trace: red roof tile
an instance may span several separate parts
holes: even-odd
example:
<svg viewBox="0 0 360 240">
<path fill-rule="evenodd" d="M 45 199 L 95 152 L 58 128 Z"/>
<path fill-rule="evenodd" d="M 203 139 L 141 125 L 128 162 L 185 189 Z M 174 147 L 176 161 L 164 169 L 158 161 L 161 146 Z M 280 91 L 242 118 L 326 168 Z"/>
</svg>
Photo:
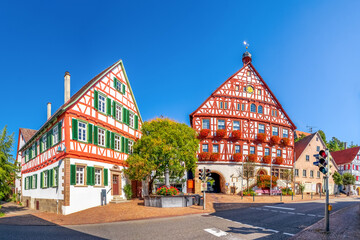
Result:
<svg viewBox="0 0 360 240">
<path fill-rule="evenodd" d="M 313 138 L 316 133 L 312 134 L 307 136 L 295 143 L 295 159 L 296 157 L 295 161 L 299 158 L 302 153 L 310 142 L 312 138 Z"/>
<path fill-rule="evenodd" d="M 23 137 L 25 142 L 28 142 L 31 138 L 37 131 L 37 130 L 22 128 L 20 128 L 20 131 Z"/>
<path fill-rule="evenodd" d="M 294 131 L 296 136 L 296 137 L 300 137 L 301 133 L 302 134 L 306 136 L 308 136 L 312 134 L 310 133 L 304 132 L 302 131 L 296 130 Z"/>
<path fill-rule="evenodd" d="M 360 147 L 353 147 L 355 148 L 351 148 L 339 151 L 331 152 L 331 155 L 335 161 L 338 165 L 349 163 L 353 161 L 355 157 L 358 153 L 360 149 Z"/>
</svg>

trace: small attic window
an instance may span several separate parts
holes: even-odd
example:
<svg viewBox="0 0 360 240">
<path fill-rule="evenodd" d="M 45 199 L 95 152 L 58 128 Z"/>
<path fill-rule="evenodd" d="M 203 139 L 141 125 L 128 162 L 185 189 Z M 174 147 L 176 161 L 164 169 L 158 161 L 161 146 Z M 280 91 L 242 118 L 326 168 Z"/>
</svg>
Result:
<svg viewBox="0 0 360 240">
<path fill-rule="evenodd" d="M 250 77 L 251 75 L 251 71 L 247 71 L 247 76 Z"/>
</svg>

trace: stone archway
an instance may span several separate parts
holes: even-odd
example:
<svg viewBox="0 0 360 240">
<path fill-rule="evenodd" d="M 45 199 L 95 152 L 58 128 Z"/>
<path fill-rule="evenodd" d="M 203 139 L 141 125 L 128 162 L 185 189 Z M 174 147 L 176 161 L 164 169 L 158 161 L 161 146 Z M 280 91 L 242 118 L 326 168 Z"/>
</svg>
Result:
<svg viewBox="0 0 360 240">
<path fill-rule="evenodd" d="M 267 175 L 268 175 L 266 170 L 262 168 L 261 168 L 257 171 L 256 176 Z"/>
<path fill-rule="evenodd" d="M 218 171 L 211 170 L 211 179 L 212 177 L 215 181 L 213 187 L 212 192 L 217 193 L 226 193 L 226 188 L 225 179 L 223 175 Z"/>
</svg>

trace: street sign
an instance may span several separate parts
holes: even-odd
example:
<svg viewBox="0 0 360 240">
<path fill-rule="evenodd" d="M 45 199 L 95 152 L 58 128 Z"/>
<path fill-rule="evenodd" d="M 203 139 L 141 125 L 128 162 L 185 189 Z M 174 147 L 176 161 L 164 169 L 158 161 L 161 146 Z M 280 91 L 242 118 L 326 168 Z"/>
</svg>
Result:
<svg viewBox="0 0 360 240">
<path fill-rule="evenodd" d="M 201 185 L 201 191 L 207 191 L 207 182 L 202 182 Z"/>
</svg>

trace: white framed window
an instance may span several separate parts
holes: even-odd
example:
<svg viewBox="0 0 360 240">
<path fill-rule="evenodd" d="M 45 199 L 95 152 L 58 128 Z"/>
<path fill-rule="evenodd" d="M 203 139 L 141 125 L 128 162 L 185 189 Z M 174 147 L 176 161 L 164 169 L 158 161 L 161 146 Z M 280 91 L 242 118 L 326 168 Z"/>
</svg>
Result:
<svg viewBox="0 0 360 240">
<path fill-rule="evenodd" d="M 241 111 L 245 111 L 245 104 L 241 104 Z"/>
<path fill-rule="evenodd" d="M 270 154 L 270 149 L 269 148 L 265 148 L 265 156 L 269 156 Z"/>
<path fill-rule="evenodd" d="M 115 149 L 115 150 L 120 151 L 121 151 L 121 137 L 119 135 L 115 135 L 114 139 L 115 137 L 115 147 L 114 145 Z"/>
<path fill-rule="evenodd" d="M 254 113 L 256 113 L 256 105 L 255 104 L 251 104 L 251 106 L 250 111 Z"/>
<path fill-rule="evenodd" d="M 101 147 L 105 147 L 105 130 L 100 128 L 98 128 L 98 145 L 103 146 Z"/>
<path fill-rule="evenodd" d="M 313 178 L 314 177 L 313 170 L 310 170 L 310 177 Z"/>
<path fill-rule="evenodd" d="M 279 148 L 277 151 L 277 157 L 281 157 L 281 150 Z"/>
<path fill-rule="evenodd" d="M 258 112 L 259 114 L 263 114 L 263 108 L 260 104 L 258 107 Z"/>
<path fill-rule="evenodd" d="M 262 93 L 261 89 L 258 89 L 258 95 L 262 95 Z"/>
<path fill-rule="evenodd" d="M 129 140 L 128 143 L 128 153 L 131 154 L 133 153 L 133 148 L 134 142 Z"/>
<path fill-rule="evenodd" d="M 116 112 L 115 114 L 116 120 L 121 121 L 122 121 L 122 106 L 117 104 L 116 105 Z"/>
<path fill-rule="evenodd" d="M 235 89 L 238 93 L 239 89 L 239 85 L 235 85 Z"/>
<path fill-rule="evenodd" d="M 29 177 L 26 177 L 25 180 L 25 189 L 29 189 Z"/>
<path fill-rule="evenodd" d="M 295 169 L 294 175 L 298 177 L 299 175 L 299 169 Z"/>
<path fill-rule="evenodd" d="M 203 119 L 202 122 L 202 129 L 210 129 L 210 120 L 208 119 Z"/>
<path fill-rule="evenodd" d="M 220 109 L 223 109 L 223 102 L 220 101 Z"/>
<path fill-rule="evenodd" d="M 52 140 L 53 144 L 54 145 L 58 143 L 58 133 L 59 135 L 58 130 L 58 126 L 56 125 L 53 129 L 53 135 L 52 133 L 53 142 Z"/>
<path fill-rule="evenodd" d="M 240 110 L 240 104 L 238 102 L 237 106 L 237 110 Z"/>
<path fill-rule="evenodd" d="M 43 178 L 43 187 L 45 188 L 49 187 L 48 184 L 48 179 L 49 175 L 48 177 L 48 171 L 44 171 L 43 176 L 44 180 Z"/>
<path fill-rule="evenodd" d="M 317 171 L 317 178 L 320 178 L 320 171 Z"/>
<path fill-rule="evenodd" d="M 240 153 L 240 145 L 235 145 L 235 153 Z"/>
<path fill-rule="evenodd" d="M 113 80 L 116 81 L 115 87 L 117 91 L 118 90 L 120 93 L 122 90 L 122 83 L 116 79 Z"/>
<path fill-rule="evenodd" d="M 98 96 L 98 108 L 100 112 L 105 113 L 106 109 L 105 111 L 106 107 L 105 109 L 106 105 L 106 97 L 100 94 Z"/>
<path fill-rule="evenodd" d="M 307 171 L 305 170 L 303 170 L 303 177 L 306 177 L 307 173 Z"/>
<path fill-rule="evenodd" d="M 225 129 L 225 120 L 218 120 L 218 129 Z"/>
<path fill-rule="evenodd" d="M 36 174 L 32 176 L 32 188 L 35 189 L 36 183 L 37 177 L 36 179 Z"/>
<path fill-rule="evenodd" d="M 47 144 L 46 133 L 43 137 L 42 135 L 41 145 L 42 143 L 42 147 L 43 153 L 47 148 Z"/>
<path fill-rule="evenodd" d="M 272 127 L 272 135 L 274 136 L 278 136 L 279 135 L 278 128 L 279 127 Z"/>
<path fill-rule="evenodd" d="M 29 150 L 26 150 L 25 153 L 25 162 L 28 162 L 29 160 Z"/>
<path fill-rule="evenodd" d="M 250 146 L 250 154 L 255 154 L 255 147 L 254 146 Z"/>
<path fill-rule="evenodd" d="M 76 185 L 84 185 L 84 167 L 82 166 L 76 166 Z"/>
<path fill-rule="evenodd" d="M 208 152 L 208 144 L 202 144 L 202 152 Z"/>
<path fill-rule="evenodd" d="M 129 111 L 129 123 L 130 127 L 134 128 L 134 113 L 133 113 Z"/>
<path fill-rule="evenodd" d="M 310 160 L 310 156 L 308 155 L 306 155 L 306 161 L 309 161 Z"/>
<path fill-rule="evenodd" d="M 224 109 L 227 109 L 228 107 L 228 102 L 225 102 L 224 105 Z"/>
<path fill-rule="evenodd" d="M 288 129 L 283 129 L 283 136 L 284 138 L 288 138 Z"/>
<path fill-rule="evenodd" d="M 265 128 L 264 124 L 259 124 L 258 127 L 258 133 L 265 133 Z"/>
<path fill-rule="evenodd" d="M 98 186 L 102 185 L 101 183 L 102 169 L 96 168 L 95 169 L 95 185 Z"/>
<path fill-rule="evenodd" d="M 238 121 L 233 121 L 233 130 L 240 130 L 240 122 Z"/>
<path fill-rule="evenodd" d="M 83 122 L 80 122 L 79 120 L 78 125 L 78 140 L 82 141 L 86 141 L 87 124 Z"/>
<path fill-rule="evenodd" d="M 32 153 L 32 158 L 35 158 L 36 157 L 35 152 L 35 145 L 32 145 L 31 149 Z"/>
<path fill-rule="evenodd" d="M 218 153 L 219 151 L 219 145 L 218 144 L 214 144 L 213 147 L 213 153 Z"/>
</svg>

